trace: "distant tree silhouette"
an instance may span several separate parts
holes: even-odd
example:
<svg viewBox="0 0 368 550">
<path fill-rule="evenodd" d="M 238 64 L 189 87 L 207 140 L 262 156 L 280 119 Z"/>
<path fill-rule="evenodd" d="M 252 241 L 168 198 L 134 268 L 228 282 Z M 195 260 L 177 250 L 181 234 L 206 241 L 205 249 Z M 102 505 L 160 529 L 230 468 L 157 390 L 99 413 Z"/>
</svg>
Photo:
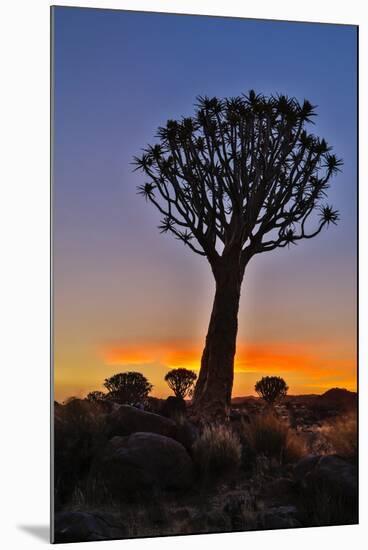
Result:
<svg viewBox="0 0 368 550">
<path fill-rule="evenodd" d="M 87 400 L 91 402 L 94 402 L 102 400 L 106 398 L 106 393 L 96 390 L 97 391 L 93 391 L 87 394 L 86 399 Z"/>
<path fill-rule="evenodd" d="M 176 397 L 184 399 L 186 397 L 191 395 L 192 388 L 197 376 L 194 371 L 183 368 L 177 368 L 169 371 L 165 376 L 165 380 L 170 388 L 172 389 Z"/>
<path fill-rule="evenodd" d="M 234 359 L 236 348 L 237 322 L 241 285 L 246 267 L 251 259 L 258 254 L 292 246 L 304 239 L 312 239 L 326 226 L 337 223 L 339 213 L 324 201 L 331 179 L 341 168 L 343 162 L 334 155 L 325 140 L 307 132 L 306 126 L 315 117 L 315 108 L 307 99 L 300 103 L 297 99 L 281 95 L 269 97 L 250 91 L 248 95 L 221 100 L 217 98 L 199 97 L 194 116 L 170 121 L 158 130 L 156 144 L 147 146 L 142 155 L 134 158 L 135 169 L 143 171 L 148 180 L 137 188 L 139 193 L 156 207 L 163 217 L 158 229 L 163 233 L 170 233 L 194 252 L 207 258 L 214 276 L 216 289 L 213 308 L 201 362 L 201 367 L 194 394 L 194 407 L 200 415 L 212 418 L 224 418 L 229 410 L 233 381 Z"/>
<path fill-rule="evenodd" d="M 288 386 L 283 378 L 274 376 L 270 377 L 264 377 L 255 384 L 255 390 L 261 398 L 262 397 L 270 406 L 281 400 L 286 396 L 288 390 Z"/>
<path fill-rule="evenodd" d="M 135 406 L 144 402 L 153 387 L 148 381 L 145 376 L 138 372 L 131 372 L 118 373 L 109 378 L 105 379 L 104 384 L 109 393 L 108 393 L 107 398 L 112 399 L 123 404 L 129 404 Z"/>
<path fill-rule="evenodd" d="M 71 396 L 67 398 L 63 401 L 63 405 L 68 405 L 68 404 L 73 402 L 75 401 L 79 401 L 80 399 L 79 397 L 75 396 Z"/>
</svg>

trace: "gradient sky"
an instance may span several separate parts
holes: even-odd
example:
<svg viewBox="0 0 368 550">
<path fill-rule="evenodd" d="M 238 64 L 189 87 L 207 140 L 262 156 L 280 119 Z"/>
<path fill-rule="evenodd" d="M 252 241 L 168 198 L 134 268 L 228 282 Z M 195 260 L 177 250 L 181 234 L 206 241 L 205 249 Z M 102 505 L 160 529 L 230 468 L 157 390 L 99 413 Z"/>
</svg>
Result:
<svg viewBox="0 0 368 550">
<path fill-rule="evenodd" d="M 153 395 L 164 396 L 170 392 L 162 378 L 169 368 L 180 366 L 198 369 L 214 293 L 214 284 L 207 260 L 195 254 L 171 237 L 158 234 L 159 213 L 136 194 L 136 186 L 142 183 L 142 174 L 132 173 L 131 159 L 148 143 L 153 143 L 157 127 L 169 119 L 192 115 L 196 95 L 235 96 L 252 88 L 265 94 L 285 93 L 318 105 L 318 115 L 313 132 L 326 138 L 344 162 L 344 171 L 333 180 L 328 199 L 341 213 L 341 221 L 313 240 L 255 257 L 247 268 L 242 290 L 234 388 L 233 395 L 252 395 L 255 381 L 268 373 L 284 376 L 292 393 L 320 393 L 333 386 L 356 388 L 356 27 L 346 26 L 262 21 L 58 7 L 54 9 L 54 325 L 55 399 L 62 400 L 71 395 L 83 396 L 92 389 L 102 389 L 103 379 L 119 371 L 136 370 L 143 372 L 154 385 Z"/>
</svg>

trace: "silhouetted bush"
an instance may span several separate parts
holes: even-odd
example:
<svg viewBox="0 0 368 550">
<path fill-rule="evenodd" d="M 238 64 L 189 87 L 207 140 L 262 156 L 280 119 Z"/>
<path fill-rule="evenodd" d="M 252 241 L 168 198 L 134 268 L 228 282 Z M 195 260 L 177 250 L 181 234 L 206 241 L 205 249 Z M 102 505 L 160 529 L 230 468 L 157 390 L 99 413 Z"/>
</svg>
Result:
<svg viewBox="0 0 368 550">
<path fill-rule="evenodd" d="M 74 399 L 57 408 L 54 421 L 55 483 L 55 499 L 58 506 L 64 504 L 70 497 L 77 483 L 86 477 L 89 471 L 92 460 L 97 451 L 107 441 L 105 426 L 105 416 L 98 404 L 78 399 Z"/>
<path fill-rule="evenodd" d="M 118 373 L 109 378 L 105 379 L 104 384 L 109 393 L 108 393 L 107 398 L 112 399 L 122 404 L 128 404 L 133 406 L 142 405 L 153 387 L 148 381 L 144 375 L 138 372 L 131 372 Z"/>
<path fill-rule="evenodd" d="M 96 390 L 97 391 L 93 391 L 87 394 L 86 399 L 88 401 L 94 402 L 104 400 L 106 397 L 106 393 Z"/>
<path fill-rule="evenodd" d="M 269 377 L 267 376 L 258 381 L 255 386 L 255 390 L 261 398 L 262 397 L 270 406 L 277 402 L 281 400 L 285 397 L 288 390 L 288 387 L 283 379 L 279 377 Z"/>
<path fill-rule="evenodd" d="M 71 396 L 67 398 L 66 398 L 62 404 L 64 405 L 68 405 L 70 403 L 74 401 L 81 401 L 81 399 L 79 397 L 75 396 Z"/>
<path fill-rule="evenodd" d="M 344 418 L 337 418 L 324 426 L 322 432 L 332 447 L 335 453 L 344 458 L 351 461 L 357 461 L 358 446 L 357 423 L 357 418 L 356 414 L 352 414 Z"/>
<path fill-rule="evenodd" d="M 220 476 L 235 471 L 239 468 L 241 460 L 241 445 L 238 436 L 228 427 L 224 425 L 209 425 L 204 427 L 202 432 L 193 445 L 193 456 L 201 474 L 206 478 L 215 475 Z"/>
<path fill-rule="evenodd" d="M 176 397 L 183 399 L 188 396 L 191 396 L 192 392 L 193 385 L 197 377 L 196 373 L 194 371 L 183 368 L 177 368 L 169 371 L 165 376 L 165 380 L 170 388 L 172 389 Z"/>
<path fill-rule="evenodd" d="M 267 413 L 256 415 L 248 422 L 243 422 L 242 427 L 242 436 L 254 455 L 263 455 L 271 458 L 275 458 L 282 463 L 288 463 L 295 462 L 301 458 L 306 453 L 305 443 L 301 436 L 299 436 L 284 422 L 277 418 L 276 414 Z"/>
</svg>

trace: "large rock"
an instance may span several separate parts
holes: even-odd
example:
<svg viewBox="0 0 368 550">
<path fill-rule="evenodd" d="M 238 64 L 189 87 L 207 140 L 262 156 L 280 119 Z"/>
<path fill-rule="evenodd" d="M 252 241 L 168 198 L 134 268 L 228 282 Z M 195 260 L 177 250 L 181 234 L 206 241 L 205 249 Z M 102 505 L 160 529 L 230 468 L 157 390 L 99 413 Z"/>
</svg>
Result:
<svg viewBox="0 0 368 550">
<path fill-rule="evenodd" d="M 312 490 L 325 487 L 334 495 L 344 497 L 355 500 L 357 497 L 357 470 L 356 466 L 335 455 L 312 455 L 303 459 L 296 464 L 294 470 L 294 475 L 297 482 L 306 490 Z"/>
<path fill-rule="evenodd" d="M 174 421 L 154 413 L 149 412 L 127 405 L 122 405 L 110 415 L 108 421 L 110 436 L 126 436 L 138 432 L 148 432 L 170 437 L 175 437 L 176 433 L 176 425 Z"/>
<path fill-rule="evenodd" d="M 126 529 L 122 526 L 117 524 L 115 519 L 108 514 L 98 513 L 76 512 L 62 512 L 55 515 L 54 530 L 54 539 L 56 543 L 87 542 L 116 539 L 126 537 L 127 533 Z"/>
<path fill-rule="evenodd" d="M 169 396 L 164 403 L 162 409 L 162 413 L 165 417 L 174 419 L 178 417 L 186 415 L 186 404 L 184 399 L 174 396 Z"/>
<path fill-rule="evenodd" d="M 294 506 L 280 506 L 278 507 L 272 507 L 263 511 L 259 513 L 258 520 L 259 528 L 264 529 L 285 529 L 290 528 L 301 527 L 302 525 L 299 520 L 298 515 L 298 509 Z"/>
<path fill-rule="evenodd" d="M 294 476 L 297 482 L 303 483 L 305 479 L 313 470 L 318 463 L 321 457 L 320 455 L 308 455 L 296 463 L 294 467 Z"/>
<path fill-rule="evenodd" d="M 113 437 L 95 465 L 93 475 L 99 474 L 104 482 L 115 496 L 122 498 L 127 494 L 139 492 L 156 487 L 163 489 L 183 489 L 189 487 L 193 482 L 193 463 L 184 446 L 175 440 L 162 435 L 151 433 L 139 432 L 126 437 Z"/>
<path fill-rule="evenodd" d="M 176 432 L 175 439 L 181 443 L 190 453 L 195 442 L 199 435 L 199 431 L 197 427 L 186 419 L 182 422 L 178 422 L 176 426 Z"/>
</svg>

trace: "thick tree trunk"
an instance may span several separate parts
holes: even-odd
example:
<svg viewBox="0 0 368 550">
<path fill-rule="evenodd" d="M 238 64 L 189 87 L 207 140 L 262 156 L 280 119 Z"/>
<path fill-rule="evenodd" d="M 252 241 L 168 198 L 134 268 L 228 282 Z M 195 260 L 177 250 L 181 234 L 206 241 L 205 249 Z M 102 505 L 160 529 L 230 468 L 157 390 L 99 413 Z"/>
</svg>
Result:
<svg viewBox="0 0 368 550">
<path fill-rule="evenodd" d="M 205 421 L 224 421 L 229 413 L 233 382 L 234 362 L 238 324 L 238 312 L 243 271 L 240 267 L 238 257 L 232 258 L 225 257 L 213 267 L 216 284 L 216 291 L 204 350 L 201 361 L 201 367 L 194 393 L 193 404 L 194 413 L 199 418 Z"/>
</svg>

